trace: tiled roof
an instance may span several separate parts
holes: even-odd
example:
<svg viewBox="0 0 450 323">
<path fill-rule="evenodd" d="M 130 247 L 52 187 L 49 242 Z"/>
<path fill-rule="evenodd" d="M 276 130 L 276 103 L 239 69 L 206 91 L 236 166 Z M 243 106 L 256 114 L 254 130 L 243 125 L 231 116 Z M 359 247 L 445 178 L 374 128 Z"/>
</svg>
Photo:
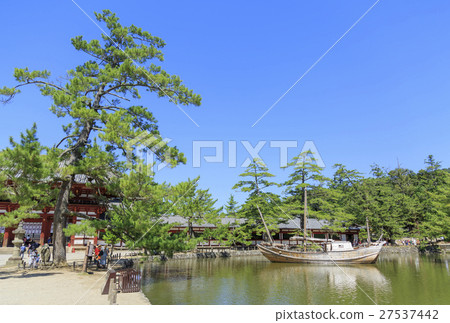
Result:
<svg viewBox="0 0 450 323">
<path fill-rule="evenodd" d="M 288 220 L 287 222 L 279 224 L 279 229 L 300 229 L 301 227 L 300 218 L 293 218 L 293 220 Z M 166 223 L 172 224 L 176 224 L 183 227 L 187 226 L 187 219 L 177 215 L 175 216 L 168 216 L 164 217 Z M 307 229 L 320 229 L 329 224 L 326 220 L 307 219 Z M 228 218 L 226 217 L 221 219 L 222 224 L 232 224 L 236 222 L 241 223 L 245 222 L 245 219 Z M 207 228 L 212 228 L 216 226 L 205 221 L 205 223 L 200 224 L 196 223 L 192 223 L 194 227 Z"/>
<path fill-rule="evenodd" d="M 163 217 L 165 221 L 164 222 L 171 224 L 176 224 L 180 226 L 187 226 L 187 219 L 184 218 L 178 215 L 174 215 L 176 216 L 167 216 Z M 244 222 L 244 219 L 242 219 L 228 218 L 226 217 L 221 219 L 222 224 L 232 224 L 235 222 L 240 223 Z M 206 219 L 203 224 L 193 223 L 193 227 L 212 228 L 216 226 L 214 225 L 206 222 Z"/>
<path fill-rule="evenodd" d="M 326 220 L 319 220 L 311 218 L 307 218 L 307 229 L 320 229 L 329 224 Z M 299 218 L 294 218 L 284 223 L 281 223 L 279 226 L 280 229 L 298 229 L 302 228 L 301 223 Z"/>
</svg>

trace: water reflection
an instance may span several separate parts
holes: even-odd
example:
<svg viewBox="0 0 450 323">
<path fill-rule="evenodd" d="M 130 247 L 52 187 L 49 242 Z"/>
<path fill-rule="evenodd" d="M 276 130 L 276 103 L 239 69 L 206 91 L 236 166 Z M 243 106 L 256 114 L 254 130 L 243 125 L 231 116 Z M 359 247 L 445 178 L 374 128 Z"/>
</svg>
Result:
<svg viewBox="0 0 450 323">
<path fill-rule="evenodd" d="M 414 255 L 381 255 L 376 265 L 357 265 L 345 266 L 301 264 L 281 264 L 271 263 L 262 257 L 246 257 L 175 261 L 163 263 L 147 263 L 141 267 L 144 282 L 143 291 L 153 304 L 364 304 L 450 304 L 450 294 L 447 289 L 450 284 L 449 262 L 450 256 L 426 256 Z"/>
<path fill-rule="evenodd" d="M 298 300 L 305 304 L 370 304 L 377 303 L 377 299 L 386 297 L 390 291 L 390 282 L 379 270 L 376 266 L 368 265 L 348 266 L 324 265 L 272 264 L 260 272 L 262 281 L 271 280 L 271 288 L 268 293 L 269 298 L 278 303 L 284 304 L 293 298 Z M 279 302 L 282 298 L 284 302 Z"/>
</svg>

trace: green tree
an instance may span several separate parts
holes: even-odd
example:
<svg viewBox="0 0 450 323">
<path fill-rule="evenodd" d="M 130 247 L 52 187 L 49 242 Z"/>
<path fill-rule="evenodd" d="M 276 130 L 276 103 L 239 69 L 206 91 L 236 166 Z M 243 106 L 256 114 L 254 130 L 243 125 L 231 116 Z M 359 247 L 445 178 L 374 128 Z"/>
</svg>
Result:
<svg viewBox="0 0 450 323">
<path fill-rule="evenodd" d="M 390 191 L 387 198 L 391 207 L 387 216 L 391 218 L 392 228 L 387 229 L 392 233 L 387 236 L 392 239 L 406 235 L 418 237 L 418 222 L 421 218 L 420 203 L 417 193 L 418 186 L 417 175 L 413 171 L 399 167 L 384 174 L 387 176 L 387 185 L 390 186 Z"/>
<path fill-rule="evenodd" d="M 338 197 L 338 203 L 344 210 L 343 214 L 352 214 L 356 223 L 359 225 L 366 225 L 366 231 L 359 235 L 362 237 L 366 236 L 369 242 L 370 240 L 370 218 L 369 199 L 368 192 L 362 190 L 360 183 L 364 178 L 361 173 L 356 170 L 349 170 L 342 164 L 336 164 L 332 167 L 336 169 L 331 182 L 330 188 L 338 191 L 337 195 Z"/>
<path fill-rule="evenodd" d="M 321 189 L 324 184 L 327 180 L 322 174 L 323 169 L 317 165 L 317 163 L 311 151 L 302 152 L 291 161 L 286 167 L 293 169 L 291 174 L 289 174 L 289 179 L 284 183 L 286 196 L 284 204 L 289 213 L 293 216 L 299 218 L 303 229 L 303 234 L 306 235 L 306 220 L 308 215 L 319 215 L 321 212 L 321 206 L 324 202 L 322 199 L 325 191 Z M 311 193 L 308 200 L 308 191 Z M 308 210 L 308 204 L 310 205 Z"/>
<path fill-rule="evenodd" d="M 230 222 L 224 223 L 218 223 L 215 229 L 208 231 L 211 237 L 217 240 L 222 245 L 228 246 L 247 245 L 251 244 L 252 233 L 246 225 L 244 221 L 239 221 L 243 219 L 237 218 L 232 218 Z"/>
<path fill-rule="evenodd" d="M 225 213 L 227 217 L 236 217 L 237 213 L 239 212 L 239 208 L 238 203 L 234 198 L 233 194 L 230 194 L 229 200 L 228 200 L 226 205 L 225 206 Z"/>
<path fill-rule="evenodd" d="M 404 233 L 405 219 L 400 213 L 395 211 L 398 207 L 398 202 L 399 196 L 389 183 L 389 179 L 386 175 L 373 178 L 366 178 L 360 181 L 356 186 L 357 190 L 359 190 L 363 205 L 360 209 L 369 220 L 372 232 L 390 239 L 398 237 Z M 363 222 L 362 218 L 359 223 Z"/>
<path fill-rule="evenodd" d="M 84 236 L 85 237 L 91 237 L 96 235 L 97 233 L 96 227 L 91 224 L 91 221 L 87 220 L 82 220 L 81 223 L 73 224 L 74 223 L 69 223 L 68 225 L 64 230 L 65 235 L 69 237 L 73 235 L 75 235 L 79 234 Z"/>
<path fill-rule="evenodd" d="M 55 156 L 56 152 L 41 145 L 38 140 L 36 123 L 32 128 L 21 134 L 21 141 L 17 142 L 10 138 L 11 148 L 7 148 L 0 152 L 0 200 L 7 200 L 14 204 L 19 205 L 16 209 L 9 212 L 0 217 L 0 225 L 7 227 L 14 227 L 23 219 L 40 217 L 36 211 L 39 211 L 50 204 L 55 195 L 51 187 L 51 171 L 57 167 Z"/>
<path fill-rule="evenodd" d="M 431 154 L 425 161 L 426 169 L 418 172 L 418 197 L 420 202 L 422 217 L 418 228 L 420 236 L 431 238 L 444 237 L 450 240 L 450 174 L 441 168 L 441 163 L 436 161 Z"/>
<path fill-rule="evenodd" d="M 244 222 L 242 218 L 240 218 L 240 207 L 232 194 L 230 194 L 230 198 L 224 208 L 225 212 L 221 214 L 221 221 L 218 221 L 215 229 L 211 231 L 211 235 L 214 239 L 218 240 L 220 244 L 230 246 L 235 246 L 238 244 L 250 245 L 251 234 L 243 224 Z"/>
<path fill-rule="evenodd" d="M 404 171 L 400 169 L 389 172 L 377 165 L 372 165 L 371 169 L 372 177 L 364 178 L 362 174 L 355 170 L 349 170 L 343 165 L 337 163 L 332 188 L 339 191 L 340 199 L 339 205 L 344 209 L 344 213 L 350 214 L 349 219 L 353 220 L 353 224 L 367 227 L 362 233 L 360 237 L 366 237 L 370 241 L 372 234 L 380 235 L 383 234 L 385 238 L 393 239 L 401 236 L 405 233 L 406 218 L 404 212 L 407 201 L 400 189 L 399 185 L 405 188 L 402 175 Z"/>
<path fill-rule="evenodd" d="M 149 62 L 153 60 L 163 61 L 163 54 L 161 50 L 165 45 L 163 40 L 133 25 L 125 27 L 119 23 L 119 18 L 108 9 L 96 14 L 96 20 L 106 25 L 107 35 L 102 34 L 101 40 L 94 39 L 89 42 L 79 35 L 71 40 L 75 49 L 89 55 L 89 60 L 67 72 L 68 77 L 62 84 L 50 80 L 50 72 L 46 70 L 42 71 L 31 71 L 27 68 L 15 69 L 14 76 L 18 84 L 13 87 L 3 87 L 0 91 L 4 102 L 8 102 L 26 85 L 36 85 L 40 90 L 42 95 L 49 97 L 52 101 L 51 110 L 55 115 L 69 121 L 63 128 L 66 134 L 55 146 L 65 145 L 64 150 L 59 157 L 61 161 L 58 173 L 62 174 L 55 204 L 54 223 L 54 260 L 56 264 L 66 263 L 64 228 L 69 214 L 68 206 L 71 189 L 77 169 L 93 147 L 92 139 L 96 138 L 100 141 L 96 152 L 112 154 L 117 159 L 116 153 L 125 153 L 132 161 L 135 157 L 129 152 L 138 144 L 145 146 L 155 154 L 159 160 L 166 161 L 172 166 L 185 161 L 185 157 L 176 148 L 161 144 L 162 139 L 152 113 L 142 106 L 126 105 L 130 99 L 140 99 L 140 89 L 151 92 L 160 97 L 168 97 L 174 104 L 189 105 L 200 105 L 201 98 L 183 85 L 179 76 L 170 75 L 155 64 Z M 144 132 L 151 136 L 142 143 L 129 144 L 131 139 L 142 137 Z"/>
<path fill-rule="evenodd" d="M 287 216 L 282 211 L 280 207 L 281 203 L 281 199 L 277 194 L 267 191 L 270 188 L 279 185 L 269 179 L 275 176 L 270 173 L 264 163 L 258 159 L 254 159 L 252 162 L 240 176 L 246 179 L 234 184 L 233 189 L 240 189 L 240 191 L 250 194 L 243 205 L 242 205 L 238 214 L 240 218 L 242 218 L 246 221 L 241 223 L 242 230 L 260 235 L 266 236 L 264 225 L 262 215 L 270 232 L 273 234 L 278 231 L 278 224 L 287 220 Z"/>
<path fill-rule="evenodd" d="M 118 181 L 117 194 L 119 201 L 110 204 L 110 209 L 107 213 L 107 217 L 106 221 L 91 221 L 92 225 L 105 229 L 104 239 L 108 242 L 113 243 L 120 241 L 124 241 L 127 247 L 132 249 L 139 248 L 144 249 L 147 253 L 156 254 L 163 252 L 170 257 L 174 252 L 192 249 L 194 245 L 188 242 L 185 235 L 175 234 L 170 232 L 175 224 L 167 222 L 167 214 L 173 210 L 173 204 L 168 198 L 171 188 L 167 185 L 154 182 L 153 175 L 142 171 L 142 167 L 135 167 L 135 169 L 128 173 L 124 173 Z"/>
<path fill-rule="evenodd" d="M 206 223 L 216 225 L 220 221 L 219 216 L 220 209 L 219 211 L 214 206 L 217 200 L 214 200 L 208 189 L 205 190 L 198 188 L 198 183 L 200 176 L 192 180 L 188 179 L 187 181 L 181 182 L 174 186 L 171 190 L 170 199 L 173 206 L 171 214 L 180 216 L 186 220 L 188 231 L 187 231 L 189 239 L 195 239 L 193 227 L 194 224 L 200 225 Z M 197 240 L 200 241 L 202 237 L 199 236 Z"/>
</svg>

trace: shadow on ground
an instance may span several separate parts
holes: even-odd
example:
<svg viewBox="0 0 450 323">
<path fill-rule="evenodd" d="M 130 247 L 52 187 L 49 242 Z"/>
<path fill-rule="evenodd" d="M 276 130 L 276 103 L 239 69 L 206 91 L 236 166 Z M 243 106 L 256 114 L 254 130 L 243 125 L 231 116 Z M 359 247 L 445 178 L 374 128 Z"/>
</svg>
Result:
<svg viewBox="0 0 450 323">
<path fill-rule="evenodd" d="M 51 273 L 37 273 L 33 272 L 13 273 L 5 271 L 0 271 L 0 280 L 3 280 L 11 278 L 25 278 L 42 277 L 56 275 L 63 274 L 59 272 Z"/>
</svg>

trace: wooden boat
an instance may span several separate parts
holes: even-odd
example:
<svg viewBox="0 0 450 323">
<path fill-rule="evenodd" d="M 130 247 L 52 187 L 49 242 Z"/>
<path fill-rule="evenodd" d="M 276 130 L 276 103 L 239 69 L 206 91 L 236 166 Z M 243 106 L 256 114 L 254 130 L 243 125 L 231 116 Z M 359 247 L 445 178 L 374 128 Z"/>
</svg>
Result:
<svg viewBox="0 0 450 323">
<path fill-rule="evenodd" d="M 272 238 L 261 211 L 258 205 L 256 206 L 260 215 L 266 231 L 267 236 L 271 243 L 264 243 L 258 244 L 258 248 L 265 257 L 272 262 L 295 263 L 337 264 L 370 264 L 375 263 L 385 242 L 381 241 L 382 235 L 378 241 L 373 243 L 368 238 L 368 246 L 364 247 L 355 247 L 354 249 L 349 241 L 337 241 L 326 239 L 307 238 L 306 224 L 307 220 L 307 191 L 305 188 L 304 193 L 304 198 L 305 202 L 304 206 L 303 233 L 303 237 L 297 237 L 298 240 L 305 240 L 303 244 L 303 251 L 288 249 L 289 245 L 275 244 Z M 306 241 L 310 241 L 318 245 L 320 250 L 307 251 L 306 245 Z M 368 237 L 370 237 L 368 222 L 366 217 L 366 225 Z"/>
<path fill-rule="evenodd" d="M 287 249 L 287 245 L 263 243 L 258 245 L 258 248 L 263 255 L 272 262 L 295 263 L 338 264 L 368 264 L 375 263 L 383 246 L 385 243 L 384 241 L 372 243 L 366 247 L 361 247 L 353 248 L 350 242 L 346 241 L 331 241 L 329 240 L 322 244 L 322 249 L 318 251 L 300 251 Z"/>
</svg>

